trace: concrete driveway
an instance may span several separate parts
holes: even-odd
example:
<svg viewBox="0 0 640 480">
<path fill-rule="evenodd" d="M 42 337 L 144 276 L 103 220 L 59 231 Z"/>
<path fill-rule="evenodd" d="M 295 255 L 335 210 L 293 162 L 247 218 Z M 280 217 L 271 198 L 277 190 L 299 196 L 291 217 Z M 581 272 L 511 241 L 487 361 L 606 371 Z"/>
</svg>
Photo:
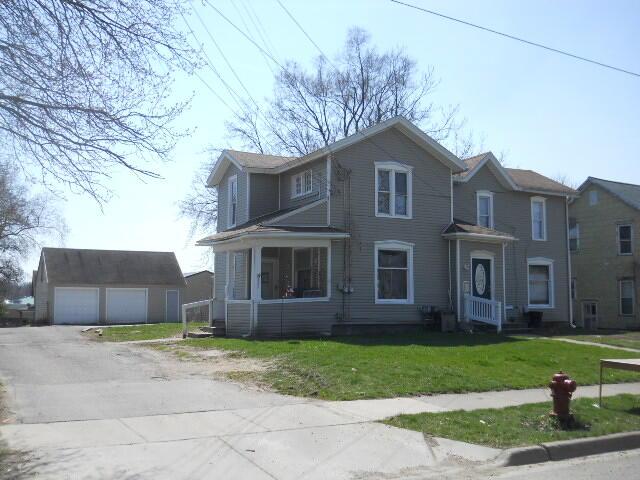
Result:
<svg viewBox="0 0 640 480">
<path fill-rule="evenodd" d="M 78 327 L 0 329 L 0 378 L 6 388 L 11 417 L 0 429 L 0 434 L 12 448 L 30 452 L 29 476 L 37 473 L 39 478 L 116 479 L 263 479 L 335 479 L 384 477 L 453 466 L 457 459 L 464 458 L 463 469 L 497 455 L 495 450 L 442 439 L 424 439 L 421 434 L 385 426 L 371 421 L 371 417 L 361 415 L 358 408 L 336 408 L 335 402 L 325 402 L 278 395 L 215 379 L 189 362 L 183 362 L 143 347 L 119 344 L 93 342 L 81 336 Z"/>
</svg>

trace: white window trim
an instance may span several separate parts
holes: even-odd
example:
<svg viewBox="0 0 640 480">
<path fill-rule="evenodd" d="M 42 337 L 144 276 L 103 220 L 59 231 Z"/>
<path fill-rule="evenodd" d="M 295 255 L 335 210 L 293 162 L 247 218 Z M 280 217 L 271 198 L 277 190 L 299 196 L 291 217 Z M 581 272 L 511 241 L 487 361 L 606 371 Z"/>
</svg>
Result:
<svg viewBox="0 0 640 480">
<path fill-rule="evenodd" d="M 631 278 L 627 278 L 618 280 L 619 300 L 619 315 L 627 317 L 635 315 L 635 301 L 636 303 L 635 294 L 635 280 Z M 632 309 L 631 313 L 622 313 L 622 284 L 626 282 L 631 282 L 631 298 L 632 302 L 631 303 Z"/>
<path fill-rule="evenodd" d="M 633 255 L 634 233 L 633 229 L 633 225 L 629 223 L 621 223 L 616 226 L 617 238 L 617 254 L 621 256 L 629 256 Z M 631 249 L 629 253 L 621 253 L 621 249 L 620 228 L 622 227 L 629 227 L 630 231 L 630 238 L 629 240 Z"/>
<path fill-rule="evenodd" d="M 375 184 L 374 213 L 376 217 L 380 217 L 406 219 L 412 219 L 412 171 L 414 167 L 396 162 L 389 161 L 387 162 L 375 162 Z M 395 172 L 407 174 L 407 215 L 395 215 Z M 389 181 L 390 183 L 390 214 L 380 213 L 378 211 L 379 170 L 388 170 L 391 172 Z"/>
<path fill-rule="evenodd" d="M 555 290 L 554 269 L 553 265 L 554 261 L 551 259 L 539 257 L 527 258 L 527 306 L 529 310 L 547 309 L 551 309 L 555 308 L 555 296 L 554 294 Z M 549 272 L 549 304 L 531 304 L 530 299 L 530 288 L 529 267 L 532 265 L 541 265 L 548 266 Z"/>
<path fill-rule="evenodd" d="M 319 248 L 327 248 L 327 286 L 326 284 L 327 293 L 324 297 L 293 298 L 262 299 L 262 295 L 261 288 L 257 295 L 256 303 L 265 304 L 301 303 L 326 302 L 331 299 L 331 288 L 332 284 L 331 277 L 332 273 L 331 264 L 331 242 L 325 245 L 298 246 L 288 247 L 292 249 L 292 263 L 291 267 L 292 271 L 292 278 L 294 271 L 294 256 L 293 251 L 298 249 Z M 278 247 L 281 248 L 288 248 L 286 247 Z M 261 249 L 266 247 L 260 247 Z"/>
<path fill-rule="evenodd" d="M 414 303 L 414 281 L 413 256 L 414 244 L 406 242 L 393 240 L 379 241 L 374 243 L 374 298 L 376 304 L 407 304 L 409 305 Z M 407 287 L 407 299 L 378 299 L 378 250 L 395 250 L 407 252 L 407 272 L 408 276 Z"/>
<path fill-rule="evenodd" d="M 291 198 L 297 198 L 305 196 L 311 194 L 313 191 L 313 173 L 312 169 L 307 169 L 291 177 Z M 311 178 L 310 189 L 305 191 L 305 176 L 308 172 Z M 296 179 L 300 177 L 301 185 L 301 193 L 296 193 Z"/>
<path fill-rule="evenodd" d="M 227 218 L 228 222 L 228 228 L 235 227 L 237 223 L 238 211 L 238 184 L 237 175 L 232 175 L 234 176 L 229 177 L 227 186 L 228 190 Z M 232 186 L 235 182 L 236 194 L 236 200 L 235 217 L 232 222 L 232 211 L 233 211 L 231 207 L 232 203 Z"/>
<path fill-rule="evenodd" d="M 476 221 L 478 226 L 480 226 L 480 198 L 489 198 L 489 224 L 488 228 L 494 229 L 494 196 L 493 192 L 489 191 L 481 190 L 476 192 L 476 208 L 477 216 Z"/>
<path fill-rule="evenodd" d="M 546 198 L 537 196 L 530 198 L 531 206 L 530 210 L 531 218 L 531 236 L 534 241 L 546 241 L 548 236 L 547 233 L 547 219 Z M 541 202 L 543 207 L 542 210 L 543 235 L 542 238 L 535 238 L 534 217 L 534 204 L 540 202 Z"/>
</svg>

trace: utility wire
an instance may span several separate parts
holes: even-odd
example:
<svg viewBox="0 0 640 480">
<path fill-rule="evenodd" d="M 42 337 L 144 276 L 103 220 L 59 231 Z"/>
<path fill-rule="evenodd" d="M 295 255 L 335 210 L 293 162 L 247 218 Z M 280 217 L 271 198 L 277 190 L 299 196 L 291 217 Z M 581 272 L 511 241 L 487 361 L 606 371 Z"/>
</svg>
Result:
<svg viewBox="0 0 640 480">
<path fill-rule="evenodd" d="M 575 54 L 548 46 L 531 41 L 509 34 L 453 17 L 431 10 L 411 4 L 403 2 L 399 0 L 389 0 L 390 2 L 443 18 L 455 22 L 494 34 L 532 46 L 540 48 L 575 59 L 589 63 L 640 78 L 640 73 L 635 72 L 591 59 Z"/>
</svg>

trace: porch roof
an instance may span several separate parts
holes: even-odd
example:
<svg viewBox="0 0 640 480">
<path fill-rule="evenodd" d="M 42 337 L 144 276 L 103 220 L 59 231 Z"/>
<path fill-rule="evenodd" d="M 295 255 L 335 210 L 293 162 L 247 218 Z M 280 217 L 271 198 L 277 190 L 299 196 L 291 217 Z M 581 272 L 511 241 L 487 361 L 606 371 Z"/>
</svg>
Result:
<svg viewBox="0 0 640 480">
<path fill-rule="evenodd" d="M 242 240 L 249 238 L 312 238 L 335 239 L 347 238 L 349 234 L 342 230 L 333 227 L 311 226 L 307 227 L 303 226 L 275 226 L 265 225 L 258 223 L 221 232 L 204 238 L 198 241 L 196 245 L 205 246 L 210 246 Z"/>
<path fill-rule="evenodd" d="M 449 239 L 463 239 L 488 242 L 508 242 L 518 240 L 514 236 L 508 233 L 468 223 L 454 218 L 454 222 L 449 225 L 443 232 L 443 237 Z"/>
</svg>

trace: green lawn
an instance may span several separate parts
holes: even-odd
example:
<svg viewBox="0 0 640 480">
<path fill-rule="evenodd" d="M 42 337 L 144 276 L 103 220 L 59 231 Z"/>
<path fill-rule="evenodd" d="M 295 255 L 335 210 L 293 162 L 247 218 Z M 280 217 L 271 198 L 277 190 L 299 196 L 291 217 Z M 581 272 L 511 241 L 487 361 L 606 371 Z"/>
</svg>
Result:
<svg viewBox="0 0 640 480">
<path fill-rule="evenodd" d="M 549 417 L 551 402 L 530 404 L 502 409 L 487 409 L 472 411 L 461 411 L 407 415 L 402 415 L 388 419 L 384 423 L 403 428 L 419 431 L 425 434 L 495 447 L 504 448 L 534 444 L 545 442 L 603 435 L 628 431 L 640 430 L 640 397 L 626 394 L 606 398 L 602 410 L 596 407 L 597 399 L 582 398 L 571 402 L 576 421 L 574 425 L 567 429 L 561 428 L 556 420 Z"/>
<path fill-rule="evenodd" d="M 146 340 L 176 337 L 180 337 L 182 333 L 182 323 L 160 323 L 158 324 L 152 324 L 128 326 L 119 326 L 101 327 L 102 333 L 101 338 L 96 334 L 96 330 L 88 331 L 88 335 L 99 340 L 117 342 L 123 341 Z M 192 330 L 201 326 L 205 326 L 207 323 L 189 323 L 189 329 Z"/>
<path fill-rule="evenodd" d="M 599 358 L 627 358 L 636 356 L 629 352 L 604 349 L 600 347 L 568 344 L 551 340 L 515 338 L 488 334 L 455 334 L 426 333 L 410 336 L 342 337 L 300 340 L 253 340 L 222 338 L 190 339 L 181 344 L 197 348 L 215 348 L 236 351 L 248 356 L 272 361 L 277 366 L 265 372 L 253 374 L 256 380 L 267 384 L 279 392 L 301 396 L 310 396 L 332 400 L 346 400 L 366 398 L 381 398 L 450 392 L 483 391 L 543 387 L 547 385 L 553 373 L 562 370 L 568 373 L 581 385 L 598 383 Z M 605 369 L 605 382 L 640 381 L 640 374 Z"/>
<path fill-rule="evenodd" d="M 626 332 L 618 332 L 594 334 L 574 335 L 563 336 L 563 338 L 599 343 L 609 345 L 633 348 L 640 350 L 640 332 L 633 331 L 633 332 L 628 331 Z"/>
</svg>

